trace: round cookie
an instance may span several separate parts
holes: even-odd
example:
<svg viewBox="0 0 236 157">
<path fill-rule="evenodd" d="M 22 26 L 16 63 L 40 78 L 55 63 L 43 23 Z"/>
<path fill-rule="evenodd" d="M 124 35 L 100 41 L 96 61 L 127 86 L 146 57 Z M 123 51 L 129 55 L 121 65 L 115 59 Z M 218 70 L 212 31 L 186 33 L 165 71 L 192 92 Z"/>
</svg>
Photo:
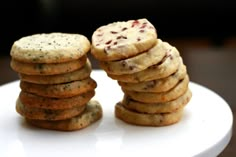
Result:
<svg viewBox="0 0 236 157">
<path fill-rule="evenodd" d="M 180 108 L 183 108 L 190 100 L 192 96 L 190 89 L 188 89 L 183 95 L 176 99 L 168 102 L 160 103 L 144 103 L 133 100 L 129 97 L 126 94 L 124 97 L 121 103 L 124 107 L 130 110 L 132 110 L 141 113 L 155 114 L 156 113 L 168 113 L 173 112 Z"/>
<path fill-rule="evenodd" d="M 164 126 L 173 124 L 178 122 L 182 118 L 183 112 L 183 108 L 181 108 L 173 112 L 169 113 L 150 114 L 140 113 L 129 110 L 124 107 L 123 107 L 121 103 L 117 103 L 115 106 L 115 116 L 121 120 L 127 123 L 135 125 L 146 126 Z"/>
<path fill-rule="evenodd" d="M 29 36 L 23 37 L 18 40 L 14 42 L 11 48 L 10 53 L 13 59 L 23 62 L 34 63 L 56 63 L 67 62 L 72 60 L 76 60 L 80 58 L 86 54 L 90 49 L 90 41 L 84 35 L 78 34 L 71 34 L 67 33 L 53 32 L 54 33 L 50 33 L 34 34 Z"/>
<path fill-rule="evenodd" d="M 173 47 L 172 51 L 168 51 L 168 52 L 165 56 L 162 61 L 155 65 L 151 66 L 146 69 L 139 72 L 133 73 L 131 74 L 115 75 L 107 73 L 108 76 L 113 79 L 116 80 L 124 82 L 128 82 L 135 83 L 141 82 L 154 80 L 166 77 L 172 74 L 176 71 L 177 71 L 178 67 L 179 64 L 182 63 L 182 59 L 179 55 L 179 54 L 178 50 L 174 47 Z"/>
<path fill-rule="evenodd" d="M 92 41 L 91 52 L 94 57 L 99 60 L 106 61 L 110 61 L 119 60 L 131 57 L 148 50 L 149 49 L 154 46 L 157 41 L 157 35 L 155 27 L 146 19 L 144 18 L 142 19 L 123 21 L 114 22 L 100 27 L 96 29 L 92 35 Z"/>
<path fill-rule="evenodd" d="M 164 78 L 148 81 L 136 83 L 131 83 L 118 81 L 118 84 L 123 87 L 122 88 L 133 91 L 142 92 L 165 92 L 169 90 L 175 86 L 178 82 L 184 78 L 187 73 L 187 70 L 185 65 L 184 64 L 180 64 L 178 69 L 176 72 L 169 76 Z"/>
<path fill-rule="evenodd" d="M 87 92 L 92 90 L 96 88 L 97 87 L 97 83 L 90 77 L 83 80 L 75 81 L 67 83 L 59 84 L 47 85 L 30 83 L 28 82 L 20 81 L 20 89 L 26 92 L 35 94 L 40 96 L 58 98 L 62 98 L 71 97 Z"/>
<path fill-rule="evenodd" d="M 27 92 L 21 91 L 19 95 L 20 102 L 21 101 L 24 105 L 24 106 L 33 108 L 50 109 L 57 109 L 55 110 L 61 109 L 65 109 L 72 108 L 76 106 L 82 106 L 86 103 L 95 95 L 95 91 L 93 90 L 86 92 L 72 97 L 66 98 L 56 98 L 44 97 L 33 94 Z"/>
<path fill-rule="evenodd" d="M 139 92 L 126 90 L 122 88 L 123 92 L 129 96 L 134 100 L 145 103 L 161 103 L 170 101 L 175 99 L 179 97 L 184 94 L 187 90 L 188 89 L 189 79 L 188 75 L 186 75 L 184 79 L 179 82 L 175 87 L 168 91 L 164 92 L 157 93 L 151 92 Z"/>
<path fill-rule="evenodd" d="M 20 115 L 29 119 L 47 120 L 53 121 L 58 120 L 62 120 L 70 118 L 80 114 L 85 110 L 86 104 L 77 106 L 72 108 L 59 110 L 45 109 L 37 108 L 27 107 L 18 99 L 16 103 L 16 110 Z"/>
<path fill-rule="evenodd" d="M 26 121 L 35 126 L 47 129 L 62 131 L 70 131 L 82 129 L 89 126 L 90 125 L 102 118 L 102 114 L 103 114 L 102 108 L 98 101 L 92 100 L 90 101 L 89 101 L 84 112 L 81 114 L 77 116 L 73 117 L 69 119 L 56 121 L 51 121 L 37 120 L 27 119 L 26 117 Z"/>
<path fill-rule="evenodd" d="M 153 65 L 157 64 L 162 60 L 166 53 L 166 52 L 171 50 L 172 46 L 165 42 L 163 42 L 159 39 L 157 39 L 157 44 L 145 52 L 142 53 L 132 57 L 126 59 L 115 61 L 101 61 L 99 64 L 101 68 L 107 72 L 107 73 L 116 75 L 129 74 L 141 71 Z"/>
<path fill-rule="evenodd" d="M 62 74 L 52 75 L 29 75 L 21 73 L 19 73 L 19 76 L 22 81 L 24 81 L 39 84 L 56 84 L 70 82 L 80 80 L 82 80 L 89 77 L 91 73 L 92 67 L 91 69 L 91 64 L 88 58 L 87 61 L 85 65 L 81 68 L 77 70 L 70 72 Z"/>
<path fill-rule="evenodd" d="M 87 56 L 87 55 L 84 56 L 76 60 L 71 61 L 67 62 L 59 63 L 29 63 L 23 62 L 13 59 L 11 59 L 11 63 L 10 64 L 12 69 L 19 73 L 21 73 L 31 75 L 53 75 L 65 73 L 71 72 L 81 68 L 82 67 L 86 64 Z"/>
</svg>

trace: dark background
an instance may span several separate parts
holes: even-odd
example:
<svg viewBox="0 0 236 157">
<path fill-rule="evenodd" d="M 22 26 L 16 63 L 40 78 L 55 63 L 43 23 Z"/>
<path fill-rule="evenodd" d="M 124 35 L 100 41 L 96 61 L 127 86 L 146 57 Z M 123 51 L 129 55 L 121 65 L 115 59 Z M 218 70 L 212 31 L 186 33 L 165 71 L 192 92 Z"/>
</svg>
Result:
<svg viewBox="0 0 236 157">
<path fill-rule="evenodd" d="M 158 32 L 159 37 L 166 40 L 180 38 L 207 38 L 215 45 L 221 45 L 226 38 L 236 37 L 236 26 L 235 22 L 236 8 L 236 1 L 228 1 L 222 0 L 218 1 L 190 0 L 130 0 L 81 0 L 7 0 L 1 1 L 0 10 L 1 27 L 0 28 L 0 55 L 9 55 L 10 48 L 13 42 L 21 37 L 36 33 L 49 32 L 53 32 L 57 31 L 62 32 L 78 33 L 83 34 L 90 39 L 93 32 L 99 26 L 115 21 L 142 18 L 146 18 L 155 25 Z"/>
</svg>

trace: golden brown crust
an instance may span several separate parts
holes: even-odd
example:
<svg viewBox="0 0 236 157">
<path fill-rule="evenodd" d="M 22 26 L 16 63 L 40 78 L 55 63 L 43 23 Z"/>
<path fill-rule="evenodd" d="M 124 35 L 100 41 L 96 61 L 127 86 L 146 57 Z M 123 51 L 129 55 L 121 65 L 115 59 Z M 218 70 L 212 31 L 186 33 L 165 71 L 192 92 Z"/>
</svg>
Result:
<svg viewBox="0 0 236 157">
<path fill-rule="evenodd" d="M 117 103 L 115 107 L 115 116 L 119 119 L 127 123 L 135 125 L 146 126 L 164 126 L 173 124 L 178 122 L 182 118 L 183 112 L 183 108 L 181 108 L 173 112 L 169 113 L 164 113 L 150 114 L 140 113 L 129 110 L 124 107 L 123 107 L 121 103 Z"/>
<path fill-rule="evenodd" d="M 102 108 L 98 101 L 92 100 L 90 101 L 89 101 L 84 112 L 81 114 L 77 116 L 73 117 L 69 119 L 56 121 L 38 120 L 26 119 L 26 121 L 35 126 L 47 129 L 62 131 L 70 131 L 79 130 L 87 127 L 91 125 L 97 121 L 102 118 L 103 113 Z"/>
<path fill-rule="evenodd" d="M 116 75 L 107 73 L 108 76 L 113 79 L 116 80 L 124 82 L 136 83 L 145 81 L 149 81 L 167 77 L 177 71 L 179 64 L 182 64 L 182 59 L 179 55 L 179 52 L 174 48 L 176 50 L 171 51 L 171 54 L 166 55 L 163 60 L 159 63 L 155 65 L 151 66 L 144 70 L 139 72 L 130 74 Z"/>
<path fill-rule="evenodd" d="M 182 64 L 180 64 L 178 69 L 176 72 L 169 76 L 164 78 L 148 81 L 136 83 L 131 83 L 118 81 L 118 84 L 123 87 L 122 88 L 133 91 L 142 92 L 165 92 L 169 90 L 175 86 L 178 82 L 184 78 L 187 73 L 186 66 Z"/>
<path fill-rule="evenodd" d="M 87 63 L 84 66 L 77 70 L 70 72 L 61 74 L 53 75 L 29 75 L 21 73 L 19 73 L 19 76 L 22 81 L 24 81 L 39 84 L 56 84 L 70 82 L 80 80 L 82 80 L 89 77 L 91 73 L 91 64 L 89 60 L 90 59 L 87 59 Z"/>
<path fill-rule="evenodd" d="M 23 91 L 41 96 L 57 98 L 62 98 L 71 97 L 87 92 L 92 90 L 96 88 L 97 87 L 97 83 L 90 77 L 83 80 L 75 81 L 67 83 L 59 84 L 47 85 L 37 84 L 21 81 L 20 82 L 20 87 Z"/>
<path fill-rule="evenodd" d="M 86 55 L 76 60 L 71 61 L 67 62 L 59 63 L 29 63 L 23 62 L 13 59 L 11 59 L 11 63 L 10 64 L 12 69 L 17 72 L 20 73 L 31 75 L 53 75 L 66 73 L 74 71 L 81 68 L 82 67 L 86 64 L 87 57 Z"/>
<path fill-rule="evenodd" d="M 49 109 L 45 109 L 30 107 L 25 106 L 20 100 L 21 99 L 18 99 L 16 105 L 16 110 L 20 115 L 29 119 L 47 120 L 53 121 L 58 120 L 62 120 L 70 118 L 80 114 L 85 110 L 86 104 L 77 106 L 72 108 L 66 109 L 55 110 Z"/>
<path fill-rule="evenodd" d="M 27 107 L 31 107 L 45 109 L 57 109 L 55 110 L 61 109 L 65 109 L 72 108 L 76 106 L 82 106 L 88 102 L 95 94 L 95 92 L 96 91 L 92 90 L 72 97 L 66 98 L 56 98 L 44 97 L 33 94 L 27 92 L 21 91 L 19 95 L 19 98 L 22 103 Z"/>
<path fill-rule="evenodd" d="M 133 99 L 140 102 L 149 103 L 161 103 L 170 101 L 175 99 L 182 95 L 187 91 L 189 82 L 189 78 L 187 74 L 184 79 L 179 82 L 175 87 L 168 91 L 164 92 L 157 93 L 149 92 L 141 92 L 131 91 L 123 89 L 124 93 L 131 97 Z"/>
<path fill-rule="evenodd" d="M 123 106 L 128 109 L 131 110 L 141 113 L 147 113 L 151 114 L 160 113 L 168 113 L 173 112 L 178 109 L 181 108 L 183 108 L 190 100 L 192 96 L 190 89 L 188 89 L 183 95 L 176 99 L 168 102 L 160 103 L 144 103 L 133 100 L 129 97 L 125 95 L 121 103 L 122 103 Z"/>
</svg>

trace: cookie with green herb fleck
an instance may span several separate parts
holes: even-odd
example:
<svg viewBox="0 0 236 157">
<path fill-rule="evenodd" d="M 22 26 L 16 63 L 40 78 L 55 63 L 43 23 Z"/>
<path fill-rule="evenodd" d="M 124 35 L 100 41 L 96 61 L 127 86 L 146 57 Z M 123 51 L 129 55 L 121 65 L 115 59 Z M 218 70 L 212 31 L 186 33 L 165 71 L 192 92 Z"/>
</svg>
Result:
<svg viewBox="0 0 236 157">
<path fill-rule="evenodd" d="M 182 117 L 183 113 L 183 108 L 179 108 L 179 109 L 169 113 L 163 113 L 149 114 L 136 112 L 125 108 L 121 103 L 117 103 L 115 106 L 115 116 L 119 119 L 129 124 L 144 126 L 164 126 L 171 125 L 175 123 L 179 122 Z"/>
<path fill-rule="evenodd" d="M 131 83 L 118 81 L 118 84 L 123 88 L 129 90 L 140 92 L 165 92 L 171 89 L 172 88 L 181 80 L 186 76 L 187 72 L 186 66 L 184 64 L 180 64 L 178 69 L 176 72 L 169 76 L 164 78 L 148 81 L 141 82 L 137 83 Z"/>
<path fill-rule="evenodd" d="M 192 93 L 189 88 L 183 95 L 178 98 L 174 100 L 162 103 L 145 103 L 136 101 L 130 98 L 130 97 L 126 95 L 125 94 L 123 99 L 121 102 L 124 107 L 130 110 L 132 110 L 141 113 L 155 114 L 156 113 L 168 113 L 173 112 L 179 109 L 179 108 L 183 108 L 190 100 L 192 96 Z"/>
<path fill-rule="evenodd" d="M 74 71 L 79 69 L 85 65 L 86 64 L 87 56 L 87 55 L 80 57 L 79 59 L 67 62 L 59 63 L 29 63 L 23 62 L 13 59 L 11 59 L 11 61 L 10 65 L 13 70 L 19 73 L 21 73 L 29 75 L 53 75 L 66 73 Z"/>
<path fill-rule="evenodd" d="M 38 127 L 51 130 L 66 131 L 73 131 L 82 129 L 88 127 L 102 118 L 103 113 L 102 108 L 99 102 L 94 100 L 90 100 L 87 104 L 85 109 L 83 113 L 69 119 L 63 120 L 54 121 L 44 120 L 35 120 L 26 118 L 26 121 L 31 124 L 37 127 Z"/>
<path fill-rule="evenodd" d="M 110 61 L 119 60 L 131 57 L 143 52 L 151 48 L 156 44 L 157 40 L 157 33 L 155 28 L 152 23 L 145 18 L 140 19 L 124 21 L 119 21 L 108 24 L 100 27 L 96 29 L 92 35 L 92 41 L 91 52 L 95 58 L 99 60 L 106 61 Z"/>
<path fill-rule="evenodd" d="M 45 97 L 22 91 L 20 92 L 19 97 L 20 101 L 27 107 L 35 108 L 48 109 L 66 109 L 81 105 L 81 106 L 88 102 L 95 94 L 95 90 L 92 90 L 72 97 L 64 98 L 55 98 Z"/>
<path fill-rule="evenodd" d="M 53 32 L 51 33 L 47 33 L 35 34 L 23 37 L 18 40 L 14 42 L 11 48 L 10 53 L 13 59 L 23 62 L 34 63 L 57 63 L 66 62 L 79 59 L 80 58 L 86 54 L 90 49 L 90 41 L 83 35 L 79 34 L 65 33 L 57 32 Z"/>
<path fill-rule="evenodd" d="M 109 61 L 103 62 L 105 61 L 100 61 L 100 65 L 102 69 L 104 69 L 107 73 L 111 74 L 120 75 L 125 74 L 129 74 L 141 71 L 151 66 L 159 63 L 163 58 L 168 51 L 171 51 L 172 47 L 171 45 L 170 45 L 166 42 L 162 42 L 162 40 L 161 39 L 157 39 L 157 42 L 155 46 L 144 52 L 135 56 L 126 59 L 115 61 Z"/>
<path fill-rule="evenodd" d="M 97 82 L 90 77 L 85 79 L 71 82 L 59 84 L 53 84 L 49 85 L 43 84 L 36 84 L 23 81 L 20 81 L 20 86 L 21 90 L 26 92 L 41 96 L 47 97 L 58 98 L 66 98 L 75 96 L 92 90 L 96 88 L 97 86 Z"/>
<path fill-rule="evenodd" d="M 178 70 L 179 64 L 182 64 L 182 59 L 179 54 L 178 50 L 175 47 L 171 50 L 173 51 L 168 51 L 162 61 L 157 64 L 151 66 L 146 69 L 143 70 L 135 73 L 129 74 L 116 75 L 107 73 L 108 76 L 113 79 L 116 80 L 124 82 L 136 83 L 141 82 L 154 80 L 167 77 L 168 76 L 172 74 Z"/>
<path fill-rule="evenodd" d="M 165 92 L 158 92 L 160 93 L 154 92 L 140 92 L 132 91 L 122 88 L 123 92 L 129 96 L 134 100 L 141 102 L 148 103 L 162 103 L 170 101 L 176 99 L 181 96 L 187 91 L 189 82 L 189 78 L 187 74 L 184 79 L 179 81 L 177 85 L 171 89 Z"/>
<path fill-rule="evenodd" d="M 92 69 L 91 64 L 88 58 L 87 61 L 85 65 L 79 69 L 71 72 L 61 74 L 51 75 L 31 75 L 20 73 L 19 74 L 20 79 L 23 81 L 39 84 L 56 84 L 70 82 L 80 80 L 82 80 L 89 77 L 91 73 Z"/>
<path fill-rule="evenodd" d="M 83 105 L 76 106 L 72 108 L 66 109 L 56 109 L 58 110 L 52 109 L 45 109 L 30 107 L 25 106 L 20 100 L 19 98 L 16 103 L 16 110 L 20 115 L 29 119 L 47 120 L 53 121 L 58 120 L 62 120 L 70 118 L 80 114 L 85 110 L 86 104 L 86 103 Z"/>
</svg>

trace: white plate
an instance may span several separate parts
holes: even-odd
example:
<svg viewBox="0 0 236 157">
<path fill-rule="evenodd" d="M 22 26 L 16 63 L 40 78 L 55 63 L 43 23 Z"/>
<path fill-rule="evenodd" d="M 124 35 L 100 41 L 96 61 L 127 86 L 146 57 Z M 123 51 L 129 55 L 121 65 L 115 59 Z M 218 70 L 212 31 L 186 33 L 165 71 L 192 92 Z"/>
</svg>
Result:
<svg viewBox="0 0 236 157">
<path fill-rule="evenodd" d="M 19 93 L 19 81 L 15 81 L 4 85 L 0 87 L 1 108 L 0 111 L 0 156 L 3 157 L 53 157 L 51 156 L 61 157 L 65 156 L 72 157 L 91 157 L 99 156 L 103 157 L 108 156 L 117 156 L 121 157 L 126 156 L 182 156 L 215 156 L 221 152 L 227 145 L 231 138 L 233 118 L 231 110 L 228 104 L 216 93 L 196 83 L 190 82 L 190 89 L 192 90 L 193 96 L 191 100 L 185 109 L 183 117 L 179 123 L 170 126 L 160 127 L 143 127 L 130 125 L 119 120 L 114 117 L 114 107 L 115 103 L 122 99 L 123 95 L 116 81 L 111 79 L 102 71 L 94 70 L 91 75 L 97 82 L 96 94 L 93 99 L 99 100 L 103 107 L 104 115 L 102 119 L 87 128 L 78 131 L 70 132 L 64 132 L 41 129 L 27 125 L 21 116 L 15 112 L 15 101 Z"/>
</svg>

